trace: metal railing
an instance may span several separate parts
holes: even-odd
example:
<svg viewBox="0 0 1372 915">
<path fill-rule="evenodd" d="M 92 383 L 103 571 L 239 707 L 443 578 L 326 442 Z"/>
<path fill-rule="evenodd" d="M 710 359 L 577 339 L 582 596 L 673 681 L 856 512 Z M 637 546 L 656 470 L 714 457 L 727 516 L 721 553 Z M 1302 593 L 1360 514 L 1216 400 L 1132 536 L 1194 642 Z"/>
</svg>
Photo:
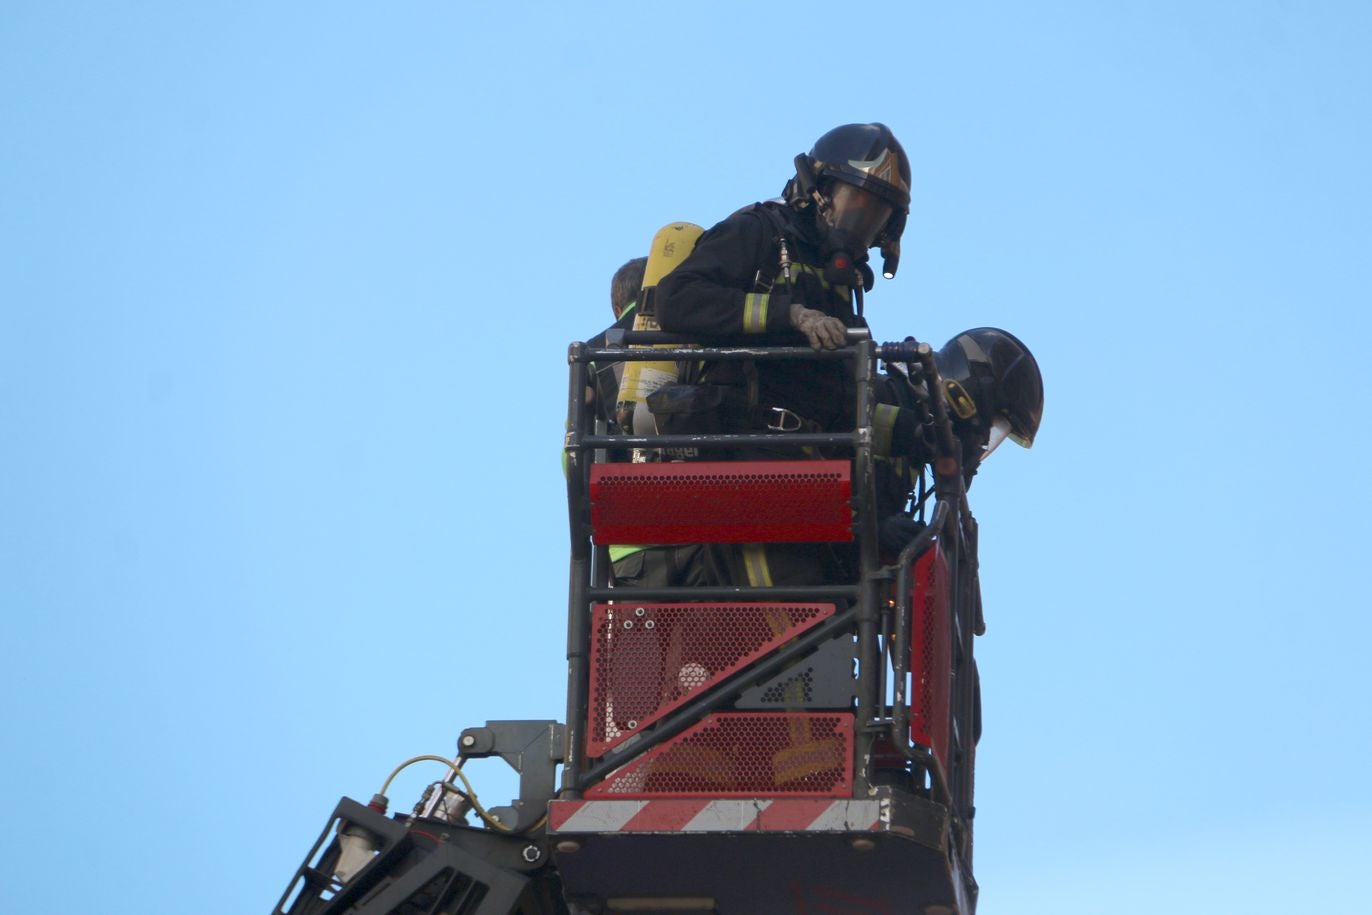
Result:
<svg viewBox="0 0 1372 915">
<path fill-rule="evenodd" d="M 567 435 L 565 445 L 571 550 L 568 611 L 568 672 L 567 741 L 561 796 L 568 799 L 646 750 L 676 736 L 709 713 L 729 706 L 745 688 L 782 670 L 840 632 L 853 633 L 858 672 L 855 709 L 854 794 L 865 797 L 872 783 L 871 759 L 874 746 L 883 739 L 927 776 L 929 794 L 949 808 L 961 855 L 970 867 L 974 742 L 979 712 L 972 639 L 980 627 L 975 524 L 966 500 L 958 442 L 951 424 L 930 346 L 912 341 L 878 346 L 859 330 L 844 348 L 816 351 L 808 347 L 696 346 L 679 337 L 652 333 L 625 333 L 618 342 L 645 347 L 571 345 Z M 629 449 L 736 449 L 756 447 L 774 450 L 822 448 L 852 459 L 852 501 L 858 568 L 856 581 L 807 586 L 633 588 L 634 600 L 719 601 L 825 600 L 837 603 L 841 610 L 829 621 L 714 686 L 621 745 L 590 761 L 584 755 L 589 683 L 590 608 L 594 602 L 625 599 L 625 589 L 611 587 L 607 550 L 593 544 L 590 516 L 589 467 L 599 456 Z M 640 435 L 597 432 L 586 396 L 592 364 L 639 361 L 847 361 L 855 389 L 854 428 L 840 431 L 697 435 Z M 925 378 L 927 395 L 920 403 L 922 427 L 933 444 L 934 508 L 927 527 L 891 564 L 882 564 L 878 546 L 873 436 L 878 360 L 906 364 L 912 376 Z M 949 568 L 950 690 L 948 772 L 928 748 L 911 744 L 906 684 L 910 676 L 911 568 L 920 554 L 930 548 L 943 550 Z"/>
</svg>

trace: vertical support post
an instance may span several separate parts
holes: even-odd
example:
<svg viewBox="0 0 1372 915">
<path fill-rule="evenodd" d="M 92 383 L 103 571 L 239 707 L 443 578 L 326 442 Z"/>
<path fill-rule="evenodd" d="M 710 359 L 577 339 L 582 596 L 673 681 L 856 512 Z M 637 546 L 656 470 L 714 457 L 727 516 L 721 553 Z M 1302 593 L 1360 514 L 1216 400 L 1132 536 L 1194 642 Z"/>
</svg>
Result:
<svg viewBox="0 0 1372 915">
<path fill-rule="evenodd" d="M 956 814 L 962 826 L 959 851 L 967 868 L 971 868 L 974 803 L 974 770 L 978 721 L 978 674 L 974 657 L 974 645 L 980 622 L 980 591 L 978 569 L 976 522 L 964 500 L 960 503 L 956 529 L 958 552 L 956 587 L 956 606 L 954 688 L 955 718 L 960 727 L 958 747 L 959 761 L 953 795 Z"/>
<path fill-rule="evenodd" d="M 878 521 L 875 516 L 872 428 L 875 403 L 874 385 L 876 349 L 874 342 L 869 339 L 857 343 L 854 369 L 857 395 L 855 436 L 854 477 L 857 505 L 859 561 L 860 574 L 857 615 L 859 677 L 854 747 L 854 796 L 865 796 L 871 788 L 871 752 L 874 741 L 873 721 L 878 717 L 881 700 L 879 690 L 881 655 L 878 641 L 880 593 L 876 576 L 880 565 L 877 535 Z"/>
<path fill-rule="evenodd" d="M 582 753 L 588 696 L 589 648 L 589 613 L 586 597 L 591 556 L 589 531 L 589 479 L 588 456 L 581 447 L 587 412 L 585 398 L 588 376 L 583 343 L 573 343 L 569 348 L 570 371 L 567 430 L 564 450 L 568 504 L 571 559 L 569 572 L 567 646 L 567 702 L 563 774 L 561 796 L 565 798 L 579 797 L 583 764 Z"/>
</svg>

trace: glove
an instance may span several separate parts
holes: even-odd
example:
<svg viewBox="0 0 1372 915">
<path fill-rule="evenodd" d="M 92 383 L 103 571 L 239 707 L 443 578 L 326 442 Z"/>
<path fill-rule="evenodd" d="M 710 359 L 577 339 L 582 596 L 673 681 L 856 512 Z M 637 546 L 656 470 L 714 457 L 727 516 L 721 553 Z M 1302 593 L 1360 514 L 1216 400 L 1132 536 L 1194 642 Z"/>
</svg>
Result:
<svg viewBox="0 0 1372 915">
<path fill-rule="evenodd" d="M 925 528 L 924 522 L 907 518 L 902 515 L 893 515 L 884 519 L 879 526 L 879 547 L 885 553 L 897 555 L 917 537 Z"/>
<path fill-rule="evenodd" d="M 837 318 L 827 315 L 820 311 L 807 308 L 802 303 L 792 303 L 789 312 L 791 325 L 807 337 L 811 346 L 817 350 L 821 348 L 834 349 L 843 346 L 846 341 L 846 326 Z"/>
</svg>

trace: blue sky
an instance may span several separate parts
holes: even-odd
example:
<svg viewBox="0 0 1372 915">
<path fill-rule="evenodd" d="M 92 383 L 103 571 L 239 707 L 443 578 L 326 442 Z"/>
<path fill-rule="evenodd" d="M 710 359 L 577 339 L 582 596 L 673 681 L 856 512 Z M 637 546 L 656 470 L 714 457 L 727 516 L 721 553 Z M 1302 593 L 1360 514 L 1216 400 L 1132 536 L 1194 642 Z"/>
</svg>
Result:
<svg viewBox="0 0 1372 915">
<path fill-rule="evenodd" d="M 12 790 L 0 853 L 0 908 L 44 915 L 94 903 L 108 914 L 267 912 L 341 794 L 367 798 L 401 759 L 452 752 L 458 731 L 487 719 L 563 717 L 566 528 L 558 453 L 565 403 L 565 346 L 608 323 L 608 276 L 669 220 L 708 223 L 782 188 L 793 156 L 840 122 L 884 120 L 910 151 L 916 187 L 900 274 L 867 300 L 877 337 L 944 340 L 968 326 L 1004 325 L 1032 346 L 1046 375 L 1047 411 L 1034 450 L 1002 449 L 974 486 L 989 631 L 978 645 L 987 713 L 978 771 L 977 864 L 983 915 L 1361 912 L 1372 805 L 1368 697 L 1366 344 L 1372 263 L 1372 6 L 1353 2 L 924 3 L 860 9 L 808 3 L 595 4 L 90 3 L 10 1 L 0 15 L 0 769 Z M 503 803 L 514 780 L 474 765 L 483 799 Z M 400 778 L 391 796 L 403 810 L 434 771 Z"/>
</svg>

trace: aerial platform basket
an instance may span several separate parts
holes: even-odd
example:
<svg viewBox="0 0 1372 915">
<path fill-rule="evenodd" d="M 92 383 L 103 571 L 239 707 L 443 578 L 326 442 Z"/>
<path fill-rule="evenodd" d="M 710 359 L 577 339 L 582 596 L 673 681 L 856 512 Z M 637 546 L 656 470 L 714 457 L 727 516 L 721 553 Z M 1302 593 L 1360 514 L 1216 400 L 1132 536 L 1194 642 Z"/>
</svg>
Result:
<svg viewBox="0 0 1372 915">
<path fill-rule="evenodd" d="M 586 365 L 648 358 L 632 346 L 657 340 L 625 340 L 629 349 L 571 347 L 567 452 L 572 561 L 568 622 L 568 751 L 560 794 L 548 803 L 547 836 L 567 901 L 575 912 L 621 915 L 659 912 L 974 915 L 977 887 L 971 872 L 972 765 L 977 714 L 971 638 L 977 605 L 974 526 L 956 473 L 937 478 L 929 526 L 894 561 L 879 549 L 875 435 L 877 359 L 921 362 L 922 371 L 935 372 L 930 353 L 860 340 L 840 351 L 758 347 L 658 348 L 649 354 L 656 360 L 703 361 L 845 359 L 853 368 L 853 430 L 692 435 L 596 433 L 585 399 Z M 843 577 L 805 585 L 797 582 L 626 586 L 613 577 L 612 545 L 827 544 L 848 571 Z M 655 455 L 793 455 L 797 459 L 628 462 L 629 451 Z"/>
</svg>

